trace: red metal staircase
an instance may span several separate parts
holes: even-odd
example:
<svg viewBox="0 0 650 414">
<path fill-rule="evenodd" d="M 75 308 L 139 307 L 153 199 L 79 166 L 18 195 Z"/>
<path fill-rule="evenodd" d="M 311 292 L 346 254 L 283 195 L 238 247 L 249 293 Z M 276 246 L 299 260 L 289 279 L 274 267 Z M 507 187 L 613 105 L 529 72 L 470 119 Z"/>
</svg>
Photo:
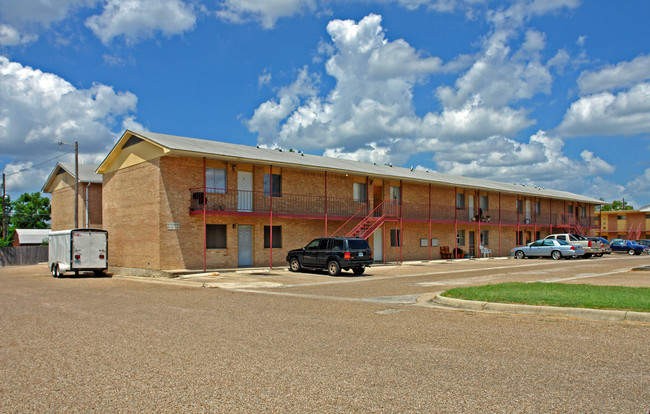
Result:
<svg viewBox="0 0 650 414">
<path fill-rule="evenodd" d="M 357 237 L 367 239 L 385 222 L 387 218 L 397 218 L 397 208 L 398 206 L 394 200 L 384 200 L 379 204 L 349 232 L 347 233 L 345 237 Z"/>
</svg>

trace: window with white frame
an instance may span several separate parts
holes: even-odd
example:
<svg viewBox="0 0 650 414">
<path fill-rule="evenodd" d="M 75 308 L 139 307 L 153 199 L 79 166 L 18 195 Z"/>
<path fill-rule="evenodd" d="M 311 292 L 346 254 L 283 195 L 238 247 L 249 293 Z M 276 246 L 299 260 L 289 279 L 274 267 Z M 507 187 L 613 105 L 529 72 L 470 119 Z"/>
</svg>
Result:
<svg viewBox="0 0 650 414">
<path fill-rule="evenodd" d="M 263 180 L 264 190 L 264 196 L 268 197 L 272 194 L 273 197 L 282 197 L 281 174 L 264 174 Z"/>
<path fill-rule="evenodd" d="M 489 200 L 487 195 L 481 195 L 480 198 L 480 209 L 481 209 L 483 213 L 485 213 L 489 211 L 489 204 L 488 200 Z"/>
<path fill-rule="evenodd" d="M 456 196 L 456 209 L 465 209 L 465 197 L 464 193 L 457 193 Z"/>
<path fill-rule="evenodd" d="M 395 200 L 399 202 L 401 196 L 400 191 L 400 187 L 396 186 L 391 186 L 390 189 L 390 198 L 391 200 Z"/>
<path fill-rule="evenodd" d="M 489 246 L 489 231 L 487 230 L 481 230 L 480 235 L 480 242 L 482 246 Z"/>
<path fill-rule="evenodd" d="M 227 184 L 226 177 L 226 170 L 217 168 L 206 168 L 205 173 L 206 191 L 209 193 L 226 193 Z"/>
<path fill-rule="evenodd" d="M 464 246 L 465 244 L 465 230 L 458 230 L 457 233 L 457 245 L 460 246 Z"/>
<path fill-rule="evenodd" d="M 360 183 L 357 182 L 353 183 L 353 198 L 355 202 L 358 202 L 363 203 L 367 202 L 367 187 L 366 183 Z"/>
</svg>

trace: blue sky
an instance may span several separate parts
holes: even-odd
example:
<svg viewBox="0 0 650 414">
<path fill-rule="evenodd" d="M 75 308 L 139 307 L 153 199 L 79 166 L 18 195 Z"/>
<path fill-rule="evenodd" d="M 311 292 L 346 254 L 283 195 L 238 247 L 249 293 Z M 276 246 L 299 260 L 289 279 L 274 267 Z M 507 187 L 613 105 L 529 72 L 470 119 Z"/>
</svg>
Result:
<svg viewBox="0 0 650 414">
<path fill-rule="evenodd" d="M 565 190 L 610 201 L 623 198 L 637 208 L 650 203 L 650 25 L 650 1 L 628 0 L 624 4 L 603 0 L 377 0 L 373 1 L 303 0 L 10 0 L 0 3 L 0 167 L 7 175 L 7 189 L 12 196 L 40 189 L 57 161 L 71 161 L 70 147 L 59 147 L 57 141 L 79 142 L 82 162 L 99 163 L 126 128 L 236 143 L 298 149 L 308 153 L 431 169 L 448 173 Z"/>
</svg>

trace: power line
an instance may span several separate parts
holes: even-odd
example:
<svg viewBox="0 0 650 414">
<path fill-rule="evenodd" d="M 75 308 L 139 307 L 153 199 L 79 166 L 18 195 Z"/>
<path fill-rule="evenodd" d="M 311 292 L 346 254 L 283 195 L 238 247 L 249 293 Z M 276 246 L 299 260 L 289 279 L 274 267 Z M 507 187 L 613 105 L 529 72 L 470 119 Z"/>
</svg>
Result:
<svg viewBox="0 0 650 414">
<path fill-rule="evenodd" d="M 11 173 L 5 173 L 6 176 L 9 176 L 17 174 L 34 169 L 39 166 L 43 165 L 50 162 L 54 160 L 62 157 L 73 152 L 74 151 L 69 151 L 61 154 L 55 157 L 37 164 L 35 164 L 31 166 Z"/>
</svg>

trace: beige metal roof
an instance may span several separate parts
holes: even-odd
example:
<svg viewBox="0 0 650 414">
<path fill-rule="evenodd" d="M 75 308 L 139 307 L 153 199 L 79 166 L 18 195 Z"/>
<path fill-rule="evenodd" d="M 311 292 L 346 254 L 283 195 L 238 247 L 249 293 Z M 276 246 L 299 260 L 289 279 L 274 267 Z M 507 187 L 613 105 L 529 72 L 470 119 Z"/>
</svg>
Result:
<svg viewBox="0 0 650 414">
<path fill-rule="evenodd" d="M 243 161 L 279 166 L 345 173 L 389 179 L 428 183 L 447 186 L 453 186 L 483 190 L 576 201 L 594 204 L 604 204 L 601 200 L 563 191 L 542 188 L 439 173 L 434 171 L 425 171 L 400 167 L 312 155 L 284 150 L 261 148 L 250 146 L 147 132 L 126 131 L 123 137 L 130 133 L 168 149 L 173 153 Z M 118 150 L 116 145 L 111 152 Z"/>
<path fill-rule="evenodd" d="M 84 183 L 102 183 L 103 179 L 102 175 L 95 172 L 98 166 L 97 165 L 83 164 L 79 164 L 79 182 Z M 48 189 L 60 170 L 64 171 L 74 178 L 75 174 L 75 163 L 68 163 L 58 162 L 48 177 L 41 191 L 44 192 L 49 192 Z"/>
</svg>

